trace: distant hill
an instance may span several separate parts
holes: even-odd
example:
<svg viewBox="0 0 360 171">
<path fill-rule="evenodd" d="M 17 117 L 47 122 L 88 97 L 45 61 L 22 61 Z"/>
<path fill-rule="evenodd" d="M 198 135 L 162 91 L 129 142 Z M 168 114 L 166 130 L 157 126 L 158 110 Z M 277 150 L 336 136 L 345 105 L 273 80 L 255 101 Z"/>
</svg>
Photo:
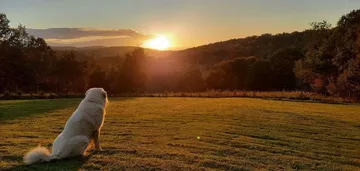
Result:
<svg viewBox="0 0 360 171">
<path fill-rule="evenodd" d="M 51 48 L 60 53 L 71 51 L 82 54 L 81 55 L 81 56 L 98 58 L 99 57 L 112 57 L 116 56 L 123 57 L 128 53 L 139 47 L 131 46 L 117 46 L 109 47 L 99 46 L 79 47 L 70 47 L 72 46 L 64 47 L 59 47 L 55 46 Z M 173 51 L 161 51 L 150 49 L 145 48 L 145 52 L 150 56 L 163 57 L 172 52 Z"/>
<path fill-rule="evenodd" d="M 279 50 L 294 47 L 300 51 L 303 51 L 306 45 L 306 36 L 308 31 L 304 31 L 302 32 L 284 33 L 275 35 L 265 34 L 258 36 L 252 36 L 244 38 L 233 39 L 209 44 L 177 51 L 161 51 L 150 49 L 145 49 L 146 54 L 151 57 L 154 57 L 151 63 L 149 72 L 159 75 L 176 72 L 185 72 L 189 70 L 199 69 L 206 77 L 213 66 L 223 61 L 230 60 L 240 57 L 248 57 L 253 56 L 257 58 L 267 59 L 268 58 Z M 89 47 L 53 47 L 59 56 L 65 52 L 73 51 L 79 60 L 85 60 L 94 59 L 98 65 L 99 64 L 105 68 L 109 68 L 123 62 L 126 54 L 139 47 L 129 46 L 116 46 L 112 47 L 94 46 Z"/>
<path fill-rule="evenodd" d="M 207 66 L 211 66 L 222 61 L 236 58 L 237 57 L 243 57 L 254 56 L 260 58 L 266 58 L 282 48 L 296 47 L 302 50 L 305 45 L 305 33 L 308 31 L 301 32 L 285 33 L 274 35 L 268 34 L 264 34 L 260 36 L 252 36 L 244 38 L 233 39 L 209 44 L 177 51 L 161 51 L 145 48 L 145 51 L 148 56 L 160 58 L 169 57 L 184 61 L 189 64 L 193 64 Z M 52 47 L 57 52 L 62 53 L 68 51 L 74 51 L 79 59 L 85 59 L 92 57 L 95 59 L 107 57 L 110 58 L 123 58 L 126 54 L 138 47 L 130 46 L 116 46 L 112 47 L 94 46 L 89 47 Z"/>
<path fill-rule="evenodd" d="M 138 47 L 132 46 L 121 46 L 107 47 L 101 46 L 79 47 L 73 47 L 69 46 L 65 47 L 55 47 L 57 46 L 51 48 L 56 52 L 58 56 L 61 56 L 68 52 L 73 52 L 78 60 L 84 61 L 95 60 L 97 64 L 98 64 L 104 67 L 104 69 L 108 69 L 112 67 L 110 66 L 115 66 L 124 61 L 126 54 L 131 52 Z M 145 48 L 145 52 L 148 56 L 156 58 L 164 58 L 170 56 L 175 52 L 171 51 L 161 51 L 150 49 Z M 165 61 L 164 65 L 168 65 L 169 64 Z M 171 58 L 167 58 L 165 59 L 171 60 Z"/>
<path fill-rule="evenodd" d="M 283 33 L 274 35 L 268 34 L 264 34 L 260 36 L 252 36 L 244 38 L 234 39 L 229 40 L 220 42 L 213 43 L 206 45 L 200 46 L 179 51 L 177 55 L 179 55 L 199 64 L 204 65 L 212 65 L 220 62 L 226 60 L 233 59 L 237 57 L 245 57 L 254 56 L 260 58 L 267 58 L 273 54 L 278 50 L 291 47 L 295 47 L 302 51 L 306 44 L 306 31 L 303 32 Z"/>
</svg>

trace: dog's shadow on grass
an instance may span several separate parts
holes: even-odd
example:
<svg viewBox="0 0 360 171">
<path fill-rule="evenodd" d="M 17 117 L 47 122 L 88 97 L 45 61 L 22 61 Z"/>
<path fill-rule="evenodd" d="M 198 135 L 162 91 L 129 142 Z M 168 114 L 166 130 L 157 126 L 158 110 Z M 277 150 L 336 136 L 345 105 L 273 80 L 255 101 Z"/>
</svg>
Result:
<svg viewBox="0 0 360 171">
<path fill-rule="evenodd" d="M 23 164 L 19 165 L 6 169 L 6 171 L 54 171 L 66 171 L 64 170 L 69 171 L 78 170 L 90 159 L 93 154 L 88 154 L 90 155 L 82 156 L 77 156 L 59 160 L 54 160 L 49 162 L 27 165 Z"/>
</svg>

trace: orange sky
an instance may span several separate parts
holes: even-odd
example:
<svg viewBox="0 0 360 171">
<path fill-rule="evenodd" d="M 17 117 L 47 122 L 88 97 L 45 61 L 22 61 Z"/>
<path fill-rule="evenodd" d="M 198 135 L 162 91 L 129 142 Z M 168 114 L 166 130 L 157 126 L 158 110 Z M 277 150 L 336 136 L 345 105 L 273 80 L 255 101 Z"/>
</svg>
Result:
<svg viewBox="0 0 360 171">
<path fill-rule="evenodd" d="M 178 1 L 162 0 L 112 0 L 102 1 L 94 0 L 80 1 L 64 0 L 58 1 L 38 0 L 26 1 L 0 0 L 0 12 L 6 13 L 11 22 L 11 26 L 15 26 L 20 23 L 29 28 L 36 29 L 59 28 L 58 30 L 29 30 L 36 35 L 44 37 L 50 45 L 63 46 L 86 46 L 101 45 L 108 46 L 131 45 L 139 46 L 147 39 L 156 35 L 165 35 L 170 41 L 173 49 L 180 49 L 231 39 L 266 33 L 275 33 L 301 31 L 309 27 L 309 22 L 325 20 L 335 24 L 340 16 L 360 7 L 360 1 L 352 0 L 303 0 L 299 1 L 269 0 L 185 0 Z M 68 36 L 75 28 L 88 28 L 81 30 L 80 37 Z M 68 28 L 68 32 L 64 32 L 61 28 Z M 93 30 L 102 30 L 97 32 Z M 112 32 L 108 30 L 117 30 Z"/>
</svg>

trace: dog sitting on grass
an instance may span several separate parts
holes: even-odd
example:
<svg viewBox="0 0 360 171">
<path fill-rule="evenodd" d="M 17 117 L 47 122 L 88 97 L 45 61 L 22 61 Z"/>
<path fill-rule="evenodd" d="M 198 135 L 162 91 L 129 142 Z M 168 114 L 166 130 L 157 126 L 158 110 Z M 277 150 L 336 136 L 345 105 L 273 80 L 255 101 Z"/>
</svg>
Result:
<svg viewBox="0 0 360 171">
<path fill-rule="evenodd" d="M 101 150 L 99 141 L 101 128 L 104 122 L 106 104 L 108 103 L 106 91 L 102 88 L 91 88 L 86 92 L 85 97 L 81 102 L 78 107 L 66 123 L 64 130 L 60 133 L 56 139 L 54 140 L 51 153 L 44 147 L 37 147 L 33 149 L 26 154 L 23 161 L 27 164 L 31 164 L 36 163 L 45 162 L 56 159 L 61 159 L 73 156 L 84 155 L 86 151 L 89 147 L 93 141 L 97 150 Z"/>
</svg>

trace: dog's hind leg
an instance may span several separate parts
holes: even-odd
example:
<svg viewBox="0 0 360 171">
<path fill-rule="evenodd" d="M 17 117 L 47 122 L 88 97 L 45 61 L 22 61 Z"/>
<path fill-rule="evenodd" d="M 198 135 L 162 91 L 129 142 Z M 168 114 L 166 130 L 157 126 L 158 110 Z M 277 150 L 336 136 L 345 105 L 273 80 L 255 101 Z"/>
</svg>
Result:
<svg viewBox="0 0 360 171">
<path fill-rule="evenodd" d="M 68 147 L 71 148 L 71 151 L 69 155 L 70 156 L 84 155 L 85 152 L 87 148 L 90 143 L 90 139 L 87 137 L 82 135 L 78 135 L 70 139 L 70 141 L 68 143 Z"/>
<path fill-rule="evenodd" d="M 95 148 L 98 150 L 102 150 L 102 148 L 100 146 L 100 140 L 99 142 L 100 134 L 100 130 L 98 130 L 94 132 L 92 136 L 93 141 L 94 139 Z"/>
</svg>

